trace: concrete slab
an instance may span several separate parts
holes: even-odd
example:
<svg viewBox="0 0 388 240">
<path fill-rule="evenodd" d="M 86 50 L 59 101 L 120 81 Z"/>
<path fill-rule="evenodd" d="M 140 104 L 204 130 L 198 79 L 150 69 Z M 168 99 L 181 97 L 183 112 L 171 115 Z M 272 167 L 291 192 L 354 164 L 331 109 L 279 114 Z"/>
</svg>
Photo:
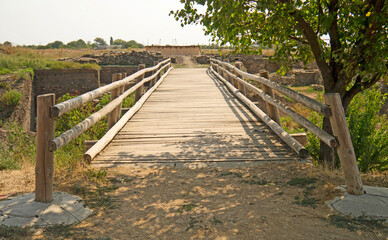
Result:
<svg viewBox="0 0 388 240">
<path fill-rule="evenodd" d="M 346 186 L 337 187 L 344 191 L 344 196 L 338 197 L 331 201 L 327 202 L 328 206 L 333 209 L 341 213 L 355 218 L 360 217 L 364 217 L 372 219 L 382 219 L 388 222 L 388 188 L 378 187 L 364 186 L 365 194 L 358 196 L 353 195 L 346 193 Z"/>
<path fill-rule="evenodd" d="M 17 196 L 11 199 L 2 201 L 0 203 L 0 224 L 8 226 L 15 226 L 19 227 L 30 226 L 36 226 L 40 227 L 50 225 L 60 225 L 58 224 L 68 225 L 77 223 L 83 220 L 92 214 L 92 211 L 84 206 L 81 198 L 65 193 L 57 192 L 53 194 L 53 201 L 50 203 L 46 203 L 34 202 L 35 194 L 31 193 Z"/>
</svg>

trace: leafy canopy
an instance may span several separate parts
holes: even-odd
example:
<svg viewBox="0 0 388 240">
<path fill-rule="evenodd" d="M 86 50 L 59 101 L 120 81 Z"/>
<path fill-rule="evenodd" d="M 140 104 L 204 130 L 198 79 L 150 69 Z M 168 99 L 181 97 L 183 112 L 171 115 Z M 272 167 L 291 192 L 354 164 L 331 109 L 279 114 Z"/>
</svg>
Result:
<svg viewBox="0 0 388 240">
<path fill-rule="evenodd" d="M 344 99 L 349 102 L 362 89 L 370 87 L 382 77 L 386 76 L 388 49 L 386 45 L 387 41 L 387 3 L 383 0 L 371 0 L 367 1 L 355 0 L 315 0 L 311 1 L 295 0 L 235 0 L 231 1 L 217 0 L 181 0 L 184 5 L 182 9 L 171 13 L 183 26 L 187 24 L 202 24 L 205 28 L 205 33 L 221 44 L 231 43 L 239 53 L 253 52 L 251 45 L 256 44 L 275 47 L 275 59 L 285 66 L 289 65 L 291 59 L 302 61 L 306 63 L 315 59 L 320 69 L 324 79 L 325 90 L 329 92 L 339 92 Z"/>
</svg>

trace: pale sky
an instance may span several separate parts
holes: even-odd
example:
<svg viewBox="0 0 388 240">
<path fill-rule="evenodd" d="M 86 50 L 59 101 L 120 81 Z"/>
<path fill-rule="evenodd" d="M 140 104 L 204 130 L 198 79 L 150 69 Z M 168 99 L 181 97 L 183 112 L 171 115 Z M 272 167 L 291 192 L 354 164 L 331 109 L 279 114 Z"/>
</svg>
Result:
<svg viewBox="0 0 388 240">
<path fill-rule="evenodd" d="M 58 40 L 66 43 L 70 41 L 81 39 L 93 42 L 95 37 L 103 37 L 108 44 L 111 35 L 114 39 L 135 40 L 145 45 L 152 44 L 188 45 L 195 44 L 208 44 L 210 38 L 204 35 L 203 26 L 182 26 L 168 13 L 172 10 L 180 9 L 182 5 L 179 0 L 0 0 L 0 42 L 9 41 L 16 45 L 45 44 Z"/>
</svg>

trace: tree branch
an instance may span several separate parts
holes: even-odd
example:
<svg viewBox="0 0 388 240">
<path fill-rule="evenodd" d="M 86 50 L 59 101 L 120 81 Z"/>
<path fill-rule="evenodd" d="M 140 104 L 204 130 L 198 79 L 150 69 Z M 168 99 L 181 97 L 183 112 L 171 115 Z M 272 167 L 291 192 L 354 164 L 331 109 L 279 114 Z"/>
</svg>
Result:
<svg viewBox="0 0 388 240">
<path fill-rule="evenodd" d="M 362 81 L 361 75 L 360 77 L 359 74 L 356 78 L 356 81 L 352 88 L 350 90 L 346 91 L 345 95 L 344 95 L 342 100 L 343 102 L 343 106 L 345 110 L 345 113 L 347 108 L 350 103 L 351 99 L 358 93 L 365 89 L 367 89 L 371 87 L 379 81 L 381 76 L 379 75 L 381 74 L 375 74 L 375 75 L 371 77 L 369 81 L 366 82 Z"/>
<path fill-rule="evenodd" d="M 303 44 L 309 44 L 308 40 L 307 42 L 306 39 L 300 38 L 293 36 L 289 35 L 288 37 L 293 40 L 295 40 Z"/>
<path fill-rule="evenodd" d="M 283 3 L 287 4 L 291 10 L 289 12 L 290 16 L 294 18 L 297 22 L 297 27 L 302 31 L 310 46 L 318 66 L 322 74 L 324 81 L 325 89 L 329 90 L 333 89 L 334 85 L 334 79 L 331 73 L 332 73 L 330 66 L 326 62 L 326 60 L 320 44 L 318 40 L 318 36 L 310 25 L 303 17 L 299 10 L 295 9 L 292 3 L 288 0 L 279 0 Z"/>
</svg>

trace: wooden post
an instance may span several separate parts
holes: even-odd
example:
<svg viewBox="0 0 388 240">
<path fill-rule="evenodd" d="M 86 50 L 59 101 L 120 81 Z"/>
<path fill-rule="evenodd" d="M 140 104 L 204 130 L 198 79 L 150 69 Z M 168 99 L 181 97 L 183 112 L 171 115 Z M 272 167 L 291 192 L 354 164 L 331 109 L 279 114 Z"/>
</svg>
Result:
<svg viewBox="0 0 388 240">
<path fill-rule="evenodd" d="M 356 195 L 360 195 L 364 194 L 363 186 L 357 164 L 356 158 L 351 139 L 345 116 L 345 113 L 342 104 L 340 95 L 337 93 L 325 93 L 324 96 L 325 103 L 329 105 L 332 111 L 332 115 L 329 118 L 332 128 L 334 137 L 336 137 L 339 143 L 337 150 L 341 163 L 341 165 L 345 178 L 345 182 L 347 189 L 348 193 Z"/>
<path fill-rule="evenodd" d="M 36 164 L 35 175 L 36 179 L 35 188 L 35 201 L 39 202 L 48 203 L 52 201 L 53 197 L 53 185 L 54 163 L 54 152 L 49 152 L 49 144 L 52 139 L 54 139 L 54 118 L 51 118 L 51 107 L 55 105 L 55 94 L 47 94 L 43 95 L 39 95 L 37 98 L 37 133 L 36 156 Z"/>
<path fill-rule="evenodd" d="M 108 115 L 107 124 L 107 130 L 108 130 L 114 126 L 118 120 L 117 118 L 117 114 L 118 114 L 116 110 L 117 108 L 113 109 Z M 117 98 L 120 94 L 121 87 L 119 87 L 111 91 L 111 96 L 110 101 L 112 101 Z M 119 75 L 116 73 L 112 75 L 112 82 L 119 80 Z M 121 113 L 121 110 L 120 111 Z"/>
<path fill-rule="evenodd" d="M 116 122 L 120 119 L 121 115 L 121 113 L 122 103 L 120 103 L 118 107 L 116 109 L 116 118 L 117 116 Z M 124 85 L 119 88 L 119 95 L 123 94 L 125 89 L 125 85 Z M 121 80 L 126 77 L 126 73 L 120 73 L 119 76 L 119 80 Z"/>
<path fill-rule="evenodd" d="M 155 78 L 151 80 L 151 87 L 155 85 L 159 78 L 159 73 Z M 157 68 L 152 74 L 152 75 L 156 73 L 157 71 L 158 73 L 159 68 Z M 156 66 L 158 63 L 158 61 L 154 61 L 154 64 L 152 65 Z"/>
<path fill-rule="evenodd" d="M 271 104 L 267 102 L 265 102 L 268 115 L 272 119 L 281 126 L 281 123 L 279 113 L 277 108 Z M 275 97 L 272 89 L 269 87 L 263 84 L 262 83 L 262 87 L 263 91 L 274 99 L 275 99 Z M 267 79 L 269 79 L 269 76 L 267 71 L 263 71 L 259 73 L 261 77 L 263 77 Z"/>
<path fill-rule="evenodd" d="M 135 95 L 135 102 L 137 102 L 141 97 L 143 93 L 144 85 L 144 84 L 136 90 Z M 138 71 L 145 68 L 145 64 L 139 64 L 138 67 Z M 142 81 L 140 80 L 144 79 L 144 74 L 142 75 L 138 78 L 138 81 Z"/>
<path fill-rule="evenodd" d="M 245 85 L 244 85 L 239 82 L 238 82 L 236 87 L 237 87 L 244 96 L 246 96 L 246 90 Z M 235 67 L 239 69 L 240 70 L 242 70 L 243 63 L 238 61 L 235 63 Z M 238 77 L 242 79 L 242 76 L 238 73 L 236 72 L 238 71 L 234 71 L 234 74 Z"/>
</svg>

